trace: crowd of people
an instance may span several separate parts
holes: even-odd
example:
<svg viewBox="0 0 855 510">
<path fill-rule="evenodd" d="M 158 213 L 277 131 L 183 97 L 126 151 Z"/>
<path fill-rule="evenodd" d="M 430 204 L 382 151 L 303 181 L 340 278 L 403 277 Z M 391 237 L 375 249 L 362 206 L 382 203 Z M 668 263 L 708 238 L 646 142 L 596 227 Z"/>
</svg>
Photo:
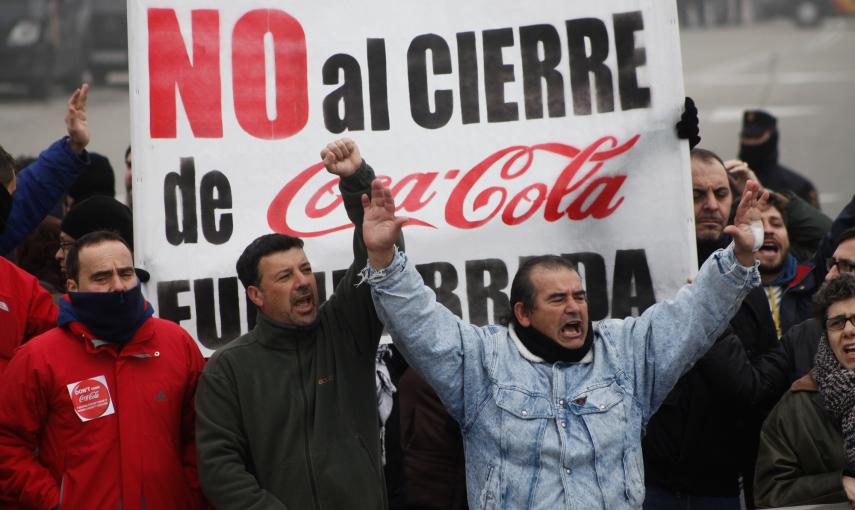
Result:
<svg viewBox="0 0 855 510">
<path fill-rule="evenodd" d="M 339 178 L 339 191 L 354 229 L 352 263 L 330 297 L 322 302 L 302 238 L 265 234 L 250 242 L 236 262 L 236 272 L 258 314 L 254 328 L 204 359 L 194 339 L 177 324 L 159 318 L 140 290 L 151 275 L 133 265 L 132 151 L 125 151 L 127 205 L 114 199 L 114 172 L 106 158 L 90 151 L 86 84 L 71 95 L 65 117 L 67 135 L 33 159 L 15 158 L 0 148 L 0 266 L 0 508 L 216 509 L 357 508 L 376 509 L 551 508 L 740 509 L 855 501 L 855 197 L 833 221 L 819 210 L 816 190 L 808 179 L 778 163 L 779 129 L 771 112 L 745 111 L 737 159 L 726 160 L 699 146 L 697 110 L 689 99 L 675 135 L 689 140 L 699 272 L 670 300 L 657 303 L 631 317 L 591 321 L 583 282 L 575 265 L 559 255 L 540 255 L 522 261 L 509 290 L 511 311 L 503 324 L 470 324 L 440 304 L 407 255 L 392 193 L 366 162 L 354 140 L 338 139 L 320 151 L 326 171 Z M 393 345 L 380 342 L 385 328 Z"/>
</svg>

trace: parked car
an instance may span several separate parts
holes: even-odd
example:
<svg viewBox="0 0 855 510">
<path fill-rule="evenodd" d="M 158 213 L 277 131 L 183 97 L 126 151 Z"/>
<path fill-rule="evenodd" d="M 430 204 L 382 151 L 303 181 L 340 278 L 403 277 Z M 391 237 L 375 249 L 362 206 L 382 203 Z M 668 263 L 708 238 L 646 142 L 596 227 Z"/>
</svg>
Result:
<svg viewBox="0 0 855 510">
<path fill-rule="evenodd" d="M 855 15 L 855 0 L 764 0 L 759 3 L 759 9 L 764 17 L 784 16 L 793 20 L 799 27 L 810 27 L 818 25 L 826 18 L 836 16 Z"/>
<path fill-rule="evenodd" d="M 0 81 L 26 85 L 30 95 L 44 96 L 52 83 L 61 83 L 66 89 L 80 86 L 89 65 L 91 7 L 90 0 L 4 0 L 0 12 L 0 62 L 2 66 Z"/>
<path fill-rule="evenodd" d="M 123 0 L 93 0 L 92 25 L 97 28 L 92 35 L 91 70 L 95 82 L 105 82 L 108 71 L 127 71 L 128 67 L 127 3 Z"/>
</svg>

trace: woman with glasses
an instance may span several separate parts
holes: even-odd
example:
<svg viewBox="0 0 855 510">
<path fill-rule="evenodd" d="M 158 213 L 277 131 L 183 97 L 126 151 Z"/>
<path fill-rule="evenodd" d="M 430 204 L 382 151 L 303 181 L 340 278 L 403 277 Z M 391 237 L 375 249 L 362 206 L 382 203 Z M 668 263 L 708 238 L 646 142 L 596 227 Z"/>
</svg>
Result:
<svg viewBox="0 0 855 510">
<path fill-rule="evenodd" d="M 839 259 L 836 264 L 841 274 L 825 283 L 814 297 L 816 316 L 824 331 L 817 351 L 813 370 L 795 382 L 766 419 L 761 433 L 755 480 L 755 503 L 761 507 L 772 507 L 845 502 L 855 503 L 855 274 L 844 272 Z"/>
</svg>

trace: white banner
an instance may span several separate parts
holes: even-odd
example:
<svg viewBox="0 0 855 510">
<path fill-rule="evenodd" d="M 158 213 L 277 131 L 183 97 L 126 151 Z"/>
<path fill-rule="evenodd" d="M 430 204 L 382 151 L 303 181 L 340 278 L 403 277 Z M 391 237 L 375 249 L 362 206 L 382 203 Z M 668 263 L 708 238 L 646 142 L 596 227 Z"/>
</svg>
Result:
<svg viewBox="0 0 855 510">
<path fill-rule="evenodd" d="M 475 323 L 493 322 L 508 309 L 507 294 L 520 257 L 549 253 L 569 254 L 578 262 L 588 288 L 592 319 L 637 313 L 656 301 L 669 298 L 696 268 L 687 146 L 673 132 L 684 100 L 675 2 L 644 0 L 550 1 L 520 2 L 515 0 L 407 2 L 387 0 L 352 3 L 327 1 L 129 0 L 130 74 L 137 263 L 152 273 L 145 292 L 160 316 L 180 322 L 208 352 L 249 329 L 246 302 L 234 268 L 240 252 L 256 236 L 274 231 L 303 237 L 324 297 L 333 287 L 333 273 L 350 265 L 352 232 L 333 177 L 325 172 L 318 156 L 323 145 L 343 135 L 354 139 L 378 175 L 387 176 L 402 214 L 415 220 L 404 229 L 408 252 L 445 305 Z"/>
</svg>

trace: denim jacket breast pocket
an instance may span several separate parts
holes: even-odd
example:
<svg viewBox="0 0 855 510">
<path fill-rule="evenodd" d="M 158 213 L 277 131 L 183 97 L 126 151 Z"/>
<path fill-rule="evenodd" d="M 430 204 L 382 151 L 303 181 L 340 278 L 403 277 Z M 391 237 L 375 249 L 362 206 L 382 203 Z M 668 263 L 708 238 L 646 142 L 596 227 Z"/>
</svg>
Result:
<svg viewBox="0 0 855 510">
<path fill-rule="evenodd" d="M 549 397 L 513 387 L 495 387 L 494 392 L 495 405 L 499 408 L 500 426 L 501 460 L 504 468 L 501 474 L 504 480 L 514 480 L 514 484 L 525 486 L 534 482 L 530 477 L 534 476 L 534 470 L 530 467 L 539 465 L 539 457 L 544 436 L 546 429 L 554 419 L 554 412 Z"/>
</svg>

